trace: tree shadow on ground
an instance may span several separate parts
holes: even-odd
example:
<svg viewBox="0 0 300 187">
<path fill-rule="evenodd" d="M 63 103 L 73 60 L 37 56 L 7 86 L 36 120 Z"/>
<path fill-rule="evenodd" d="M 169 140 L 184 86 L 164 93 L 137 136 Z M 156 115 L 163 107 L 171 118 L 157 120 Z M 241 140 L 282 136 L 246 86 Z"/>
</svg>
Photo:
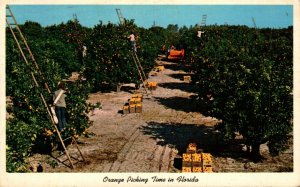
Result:
<svg viewBox="0 0 300 187">
<path fill-rule="evenodd" d="M 122 86 L 120 89 L 120 91 L 128 92 L 129 93 L 133 93 L 136 89 L 136 87 L 130 86 Z"/>
<path fill-rule="evenodd" d="M 208 115 L 208 106 L 199 100 L 196 99 L 196 96 L 193 95 L 187 98 L 185 97 L 177 97 L 163 98 L 155 97 L 156 100 L 161 104 L 167 107 L 178 111 L 191 112 L 199 112 L 204 115 Z"/>
<path fill-rule="evenodd" d="M 178 123 L 165 123 L 149 122 L 147 126 L 142 127 L 141 131 L 147 135 L 151 135 L 151 138 L 158 140 L 157 144 L 163 146 L 168 145 L 173 146 L 179 151 L 178 154 L 181 154 L 185 152 L 187 147 L 189 143 L 197 143 L 197 148 L 202 149 L 205 151 L 210 152 L 217 148 L 217 145 L 219 145 L 218 140 L 219 133 L 215 132 L 214 127 L 209 127 L 202 125 L 185 125 Z"/>
<path fill-rule="evenodd" d="M 164 66 L 166 69 L 170 69 L 174 71 L 180 71 L 189 72 L 190 70 L 190 66 L 185 64 L 183 63 L 185 62 L 175 62 L 177 63 L 168 64 L 164 64 Z"/>
<path fill-rule="evenodd" d="M 192 78 L 193 74 L 187 73 L 182 73 L 184 74 L 177 73 L 179 74 L 171 74 L 167 75 L 169 76 L 182 81 L 184 80 L 184 76 L 191 76 Z"/>
<path fill-rule="evenodd" d="M 194 92 L 192 93 L 196 92 L 196 86 L 194 86 L 188 83 L 160 83 L 159 86 L 164 88 L 173 89 L 177 89 L 188 92 Z"/>
<path fill-rule="evenodd" d="M 197 149 L 201 149 L 203 152 L 210 153 L 215 157 L 228 157 L 233 158 L 237 160 L 242 161 L 249 158 L 247 154 L 242 150 L 242 145 L 240 142 L 236 142 L 226 143 L 223 139 L 221 133 L 214 128 L 216 127 L 210 127 L 203 125 L 186 125 L 178 123 L 158 123 L 153 121 L 149 122 L 147 126 L 143 126 L 140 130 L 146 135 L 150 135 L 153 139 L 157 140 L 157 144 L 163 146 L 167 145 L 174 148 L 178 150 L 178 155 L 182 156 L 183 152 L 185 154 L 189 143 L 197 143 Z M 181 169 L 177 159 L 174 164 L 179 169 Z"/>
</svg>

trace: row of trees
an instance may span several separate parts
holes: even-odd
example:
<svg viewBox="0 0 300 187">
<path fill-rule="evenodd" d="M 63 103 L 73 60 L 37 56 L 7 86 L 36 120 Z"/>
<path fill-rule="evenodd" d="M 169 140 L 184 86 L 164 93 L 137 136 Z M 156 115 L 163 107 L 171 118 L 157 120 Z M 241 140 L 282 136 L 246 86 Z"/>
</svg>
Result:
<svg viewBox="0 0 300 187">
<path fill-rule="evenodd" d="M 197 38 L 194 34 L 190 34 L 196 32 L 195 28 L 186 30 L 181 37 L 188 47 L 186 61 L 192 65 L 194 73 L 194 81 L 199 87 L 198 94 L 201 99 L 202 104 L 205 103 L 209 109 L 208 114 L 222 120 L 219 128 L 226 140 L 230 140 L 234 138 L 236 132 L 242 135 L 251 149 L 249 150 L 254 158 L 260 158 L 259 148 L 261 144 L 267 143 L 271 154 L 276 155 L 285 149 L 292 130 L 293 104 L 293 28 L 291 27 L 284 29 L 256 29 L 243 26 L 209 26 L 202 29 L 205 31 L 203 38 Z"/>
<path fill-rule="evenodd" d="M 164 40 L 164 33 L 161 28 L 144 29 L 136 26 L 133 21 L 126 20 L 125 25 L 105 24 L 100 23 L 92 28 L 83 27 L 78 20 L 72 20 L 65 23 L 44 27 L 37 23 L 29 21 L 19 26 L 26 39 L 52 92 L 50 94 L 42 88 L 36 88 L 31 77 L 31 72 L 38 75 L 32 64 L 29 66 L 26 65 L 8 28 L 6 34 L 6 95 L 10 96 L 13 105 L 7 107 L 7 111 L 12 114 L 12 118 L 8 119 L 6 124 L 7 166 L 7 171 L 11 172 L 18 171 L 26 171 L 24 159 L 36 151 L 50 151 L 57 141 L 54 128 L 52 127 L 45 108 L 38 94 L 43 93 L 46 99 L 51 103 L 52 98 L 52 94 L 57 88 L 59 82 L 70 77 L 72 72 L 79 72 L 84 79 L 80 79 L 73 83 L 67 83 L 67 87 L 70 93 L 66 99 L 67 105 L 67 127 L 62 133 L 63 137 L 73 136 L 77 137 L 84 133 L 87 128 L 91 125 L 87 115 L 93 107 L 86 102 L 89 92 L 116 90 L 117 83 L 135 83 L 139 84 L 140 80 L 133 60 L 130 44 L 127 38 L 132 30 L 138 37 L 138 55 L 141 63 L 146 73 L 150 71 L 154 65 L 154 61 Z M 83 46 L 87 46 L 87 55 L 83 57 L 82 52 Z M 38 79 L 39 84 L 43 85 L 42 79 Z"/>
</svg>

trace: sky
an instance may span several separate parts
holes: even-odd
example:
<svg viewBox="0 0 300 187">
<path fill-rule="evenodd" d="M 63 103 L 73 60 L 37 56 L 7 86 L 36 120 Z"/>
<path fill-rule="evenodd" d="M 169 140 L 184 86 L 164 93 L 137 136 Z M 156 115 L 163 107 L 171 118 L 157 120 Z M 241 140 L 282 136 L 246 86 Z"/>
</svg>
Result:
<svg viewBox="0 0 300 187">
<path fill-rule="evenodd" d="M 156 26 L 167 27 L 168 24 L 177 24 L 181 27 L 185 25 L 188 27 L 191 25 L 200 24 L 203 15 L 207 15 L 206 25 L 221 25 L 225 24 L 232 25 L 245 25 L 251 27 L 255 26 L 254 25 L 252 18 L 254 18 L 257 28 L 284 28 L 293 25 L 293 5 L 11 5 L 10 7 L 18 23 L 23 24 L 26 20 L 37 22 L 43 26 L 47 26 L 56 24 L 65 23 L 69 20 L 73 19 L 75 14 L 82 26 L 91 27 L 98 24 L 100 20 L 105 24 L 109 22 L 117 24 L 119 21 L 116 11 L 116 7 L 120 9 L 125 19 L 134 19 L 136 24 L 141 27 L 149 28 L 155 23 Z"/>
</svg>

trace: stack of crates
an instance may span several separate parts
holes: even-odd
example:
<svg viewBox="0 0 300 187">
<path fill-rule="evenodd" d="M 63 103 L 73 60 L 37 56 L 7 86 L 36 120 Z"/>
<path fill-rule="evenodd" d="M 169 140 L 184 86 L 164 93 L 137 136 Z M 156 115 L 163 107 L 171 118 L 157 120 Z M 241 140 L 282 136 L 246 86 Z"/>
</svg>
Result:
<svg viewBox="0 0 300 187">
<path fill-rule="evenodd" d="M 142 111 L 142 105 L 143 95 L 141 94 L 133 94 L 131 98 L 128 103 L 126 103 L 123 107 L 123 114 L 136 113 L 141 113 Z"/>
<path fill-rule="evenodd" d="M 195 143 L 191 143 L 188 145 L 187 152 L 185 153 L 183 153 L 182 160 L 182 171 L 183 173 L 192 172 L 213 172 L 212 169 L 212 158 L 211 154 L 207 153 L 198 153 L 197 151 L 197 147 Z"/>
<path fill-rule="evenodd" d="M 156 90 L 157 86 L 157 82 L 148 82 L 147 81 L 146 86 L 149 90 Z"/>
<path fill-rule="evenodd" d="M 184 83 L 185 82 L 191 82 L 191 76 L 183 76 Z"/>
</svg>

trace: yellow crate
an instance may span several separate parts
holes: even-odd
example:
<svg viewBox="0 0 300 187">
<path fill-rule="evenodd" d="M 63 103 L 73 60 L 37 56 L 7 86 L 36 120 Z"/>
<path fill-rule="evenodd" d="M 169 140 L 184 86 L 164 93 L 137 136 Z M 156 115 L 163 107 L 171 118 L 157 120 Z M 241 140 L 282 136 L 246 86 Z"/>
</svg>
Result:
<svg viewBox="0 0 300 187">
<path fill-rule="evenodd" d="M 184 81 L 187 82 L 191 81 L 191 76 L 183 76 Z"/>
<path fill-rule="evenodd" d="M 159 66 L 157 67 L 159 71 L 162 71 L 166 68 L 163 66 Z"/>
<path fill-rule="evenodd" d="M 123 114 L 128 114 L 129 112 L 129 106 L 128 105 L 124 105 L 123 108 Z"/>
<path fill-rule="evenodd" d="M 212 165 L 212 161 L 207 160 L 203 160 L 203 166 L 211 166 Z"/>
<path fill-rule="evenodd" d="M 212 167 L 203 167 L 203 169 L 202 169 L 204 173 L 212 173 L 213 171 Z"/>
<path fill-rule="evenodd" d="M 202 159 L 206 161 L 211 161 L 212 159 L 212 157 L 210 153 L 202 153 Z"/>
<path fill-rule="evenodd" d="M 192 169 L 191 167 L 182 167 L 182 173 L 189 173 L 193 170 Z"/>
<path fill-rule="evenodd" d="M 188 150 L 195 151 L 196 152 L 197 147 L 196 143 L 190 143 L 188 146 Z"/>
<path fill-rule="evenodd" d="M 142 102 L 142 99 L 140 98 L 134 98 L 135 105 L 136 104 L 138 104 Z"/>
<path fill-rule="evenodd" d="M 135 113 L 135 111 L 136 105 L 134 104 L 130 105 L 129 104 L 129 109 L 130 113 Z"/>
<path fill-rule="evenodd" d="M 193 154 L 192 155 L 192 161 L 199 162 L 201 162 L 201 154 L 195 153 Z"/>
<path fill-rule="evenodd" d="M 210 153 L 202 153 L 202 158 L 203 166 L 211 166 L 212 164 L 212 157 Z"/>
<path fill-rule="evenodd" d="M 136 98 L 133 98 L 129 99 L 129 105 L 133 105 L 137 102 L 135 101 L 136 99 Z"/>
<path fill-rule="evenodd" d="M 192 172 L 202 172 L 202 168 L 200 167 L 193 167 L 192 170 Z"/>
<path fill-rule="evenodd" d="M 148 82 L 147 87 L 151 90 L 155 90 L 157 87 L 157 82 Z"/>
<path fill-rule="evenodd" d="M 133 93 L 132 98 L 141 98 L 142 101 L 143 95 L 141 94 L 134 94 Z"/>
<path fill-rule="evenodd" d="M 191 154 L 189 154 L 183 153 L 182 160 L 183 161 L 192 161 L 191 158 Z"/>
<path fill-rule="evenodd" d="M 142 111 L 142 104 L 140 103 L 138 104 L 136 104 L 135 107 L 136 107 L 135 110 L 136 113 L 141 113 Z"/>
</svg>

